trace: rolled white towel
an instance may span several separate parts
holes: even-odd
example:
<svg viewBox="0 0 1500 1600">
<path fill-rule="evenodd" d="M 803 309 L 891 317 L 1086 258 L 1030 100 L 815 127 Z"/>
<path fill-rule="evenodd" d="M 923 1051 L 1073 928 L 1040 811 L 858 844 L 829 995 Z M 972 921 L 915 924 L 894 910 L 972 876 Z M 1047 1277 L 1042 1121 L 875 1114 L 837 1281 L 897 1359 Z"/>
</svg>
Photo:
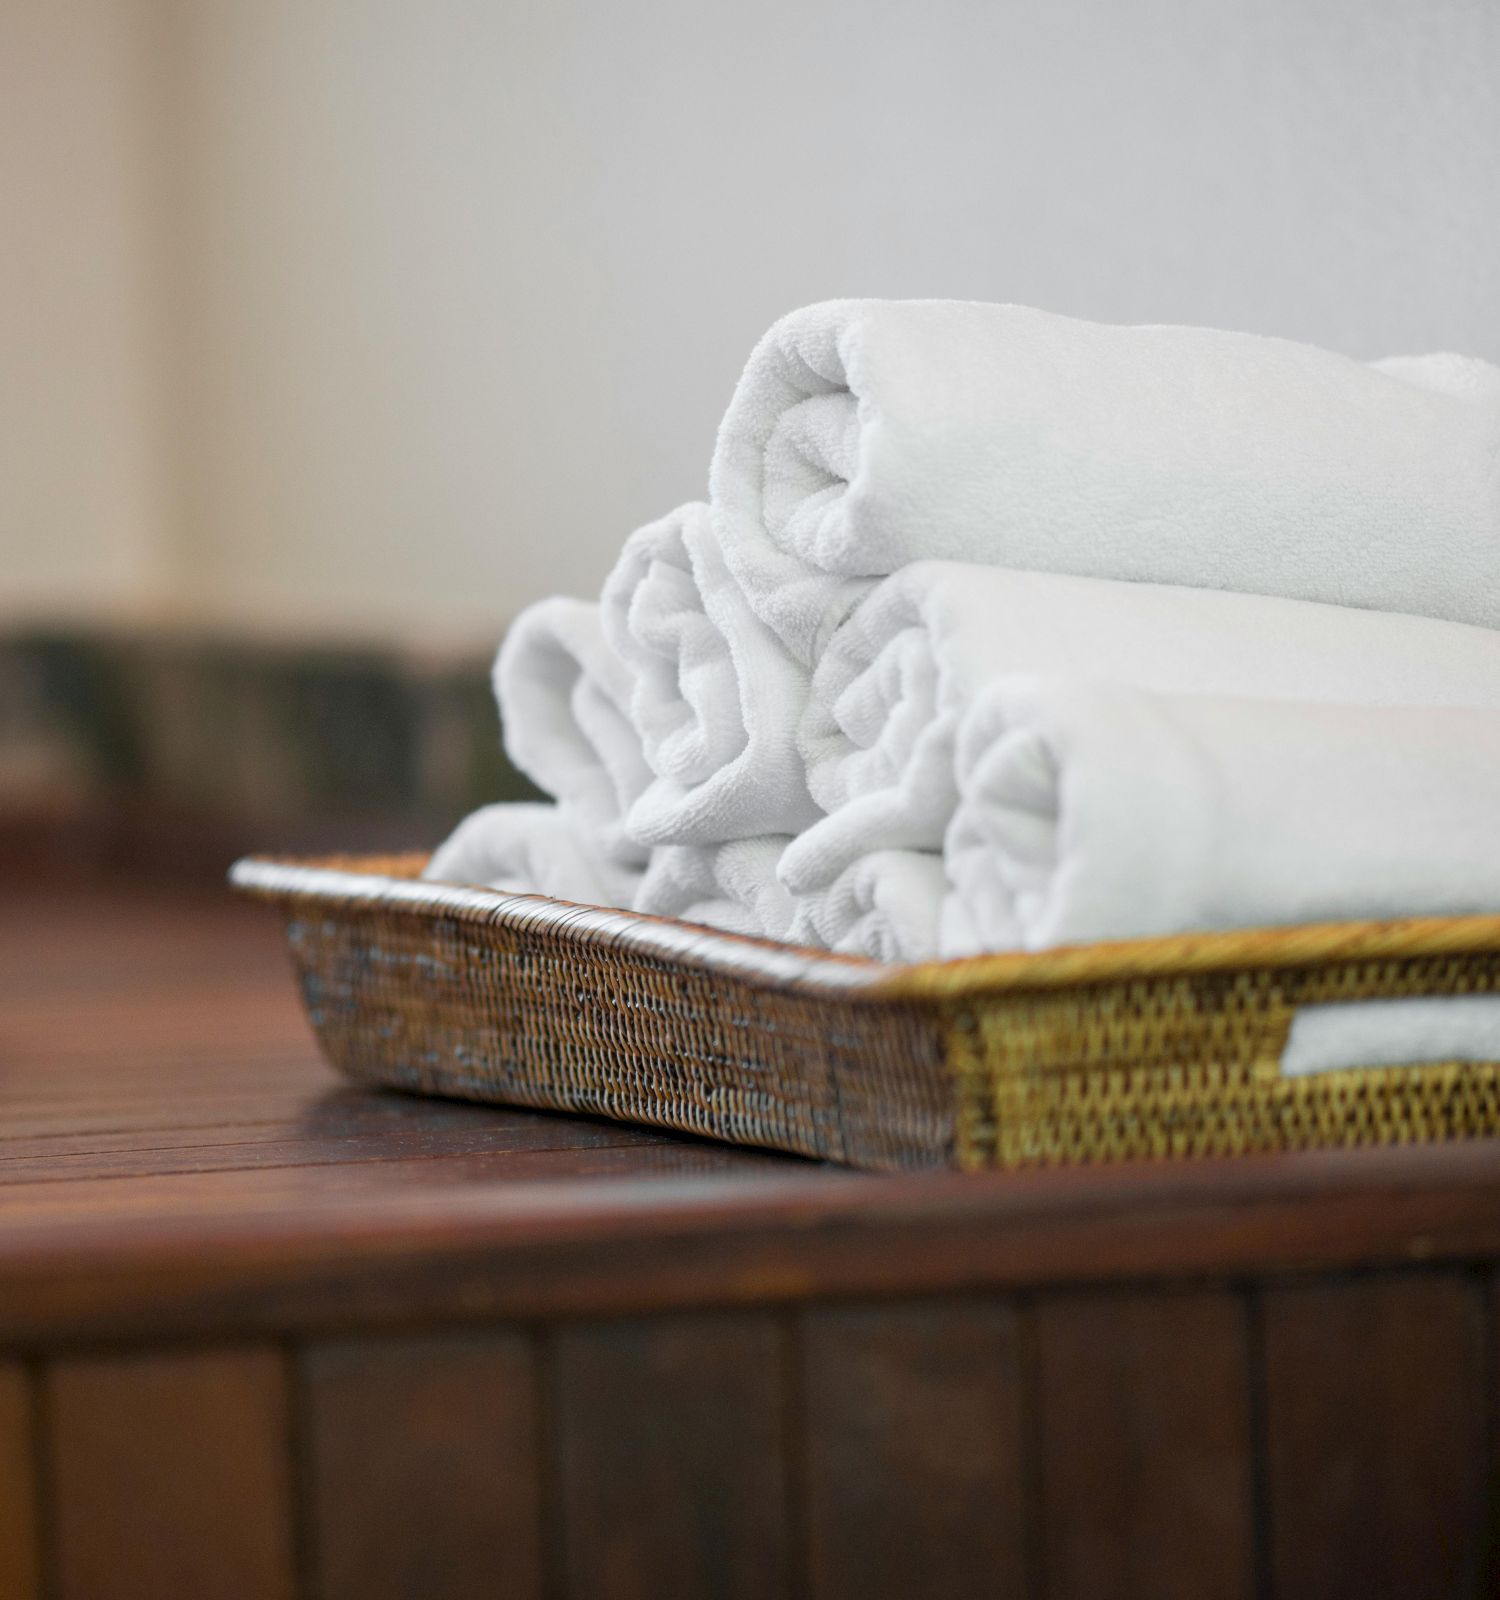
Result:
<svg viewBox="0 0 1500 1600">
<path fill-rule="evenodd" d="M 506 892 L 542 894 L 582 904 L 628 909 L 633 903 L 641 883 L 641 870 L 623 866 L 602 853 L 575 816 L 559 805 L 544 803 L 499 804 L 484 807 L 466 818 L 432 856 L 421 875 L 431 881 L 492 887 Z"/>
<path fill-rule="evenodd" d="M 735 840 L 712 846 L 658 846 L 635 895 L 634 910 L 700 923 L 741 934 L 774 939 L 787 939 L 792 919 L 792 900 L 777 878 L 775 867 L 788 839 L 775 835 Z"/>
<path fill-rule="evenodd" d="M 816 671 L 799 738 L 814 796 L 830 814 L 789 846 L 780 870 L 794 895 L 822 894 L 860 854 L 895 848 L 938 850 L 957 803 L 953 748 L 959 719 L 990 682 L 1024 672 L 1109 679 L 1153 690 L 1313 701 L 1500 708 L 1500 631 L 1423 618 L 1236 593 L 1013 571 L 959 563 L 917 563 L 883 582 L 834 634 Z"/>
<path fill-rule="evenodd" d="M 789 938 L 794 942 L 889 962 L 917 961 L 932 958 L 938 950 L 940 921 L 948 884 L 941 854 L 920 851 L 886 850 L 858 856 L 824 888 L 796 898 Z"/>
<path fill-rule="evenodd" d="M 741 588 L 724 563 L 706 504 L 688 504 L 631 535 L 605 584 L 600 605 L 604 637 L 632 672 L 630 709 L 652 777 L 629 811 L 629 830 L 634 838 L 653 843 L 696 845 L 800 830 L 818 815 L 808 794 L 794 734 L 807 696 L 808 674 L 751 610 Z"/>
<path fill-rule="evenodd" d="M 1419 355 L 1391 356 L 1374 360 L 1370 364 L 1376 371 L 1457 399 L 1483 404 L 1500 404 L 1500 368 L 1479 358 L 1462 356 L 1452 352 L 1434 352 Z"/>
<path fill-rule="evenodd" d="M 556 596 L 529 607 L 515 619 L 500 649 L 493 674 L 506 751 L 516 767 L 563 806 L 571 820 L 602 856 L 624 866 L 643 867 L 648 849 L 628 832 L 624 818 L 652 780 L 631 715 L 632 672 L 605 640 L 597 604 Z"/>
<path fill-rule="evenodd" d="M 929 558 L 1260 593 L 1500 625 L 1500 392 L 1484 365 L 1447 357 L 1396 359 L 1387 371 L 1300 343 L 1200 328 L 1106 326 L 1016 306 L 947 301 L 840 300 L 807 307 L 776 322 L 752 353 L 720 428 L 709 481 L 727 556 L 756 611 L 808 666 L 862 580 Z"/>
<path fill-rule="evenodd" d="M 965 717 L 957 748 L 961 801 L 946 839 L 947 895 L 939 944 L 944 956 L 1228 928 L 1335 920 L 1500 912 L 1500 712 L 1462 709 L 1340 706 L 1152 693 L 1126 687 L 1052 680 L 1009 681 L 993 685 Z"/>
</svg>

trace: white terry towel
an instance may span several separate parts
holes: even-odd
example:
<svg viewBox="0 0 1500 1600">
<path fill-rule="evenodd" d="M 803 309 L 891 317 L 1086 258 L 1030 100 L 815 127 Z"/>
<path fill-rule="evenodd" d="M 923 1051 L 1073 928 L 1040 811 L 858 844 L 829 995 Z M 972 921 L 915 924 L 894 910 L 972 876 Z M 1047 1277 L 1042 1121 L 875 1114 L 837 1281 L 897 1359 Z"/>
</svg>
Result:
<svg viewBox="0 0 1500 1600">
<path fill-rule="evenodd" d="M 961 802 L 948 833 L 945 858 L 950 885 L 939 942 L 942 955 L 1122 939 L 1202 930 L 1334 920 L 1500 912 L 1500 713 L 1465 709 L 1339 706 L 1179 695 L 1052 679 L 995 684 L 967 714 L 957 747 Z"/>
<path fill-rule="evenodd" d="M 941 918 L 948 884 L 942 857 L 939 853 L 892 849 L 859 855 L 824 888 L 796 897 L 789 936 L 792 942 L 890 962 L 931 960 L 938 950 Z"/>
<path fill-rule="evenodd" d="M 777 321 L 751 355 L 721 426 L 709 478 L 727 555 L 757 612 L 809 666 L 858 581 L 928 558 L 1255 592 L 1500 625 L 1500 389 L 1483 363 L 1452 357 L 1396 359 L 1385 370 L 1303 344 L 1203 328 L 1106 326 L 1016 306 L 947 301 L 839 300 L 807 307 Z"/>
<path fill-rule="evenodd" d="M 647 842 L 695 845 L 798 830 L 816 818 L 793 737 L 807 696 L 808 674 L 753 612 L 724 562 L 707 505 L 690 503 L 631 535 L 605 584 L 600 605 L 604 637 L 632 672 L 630 708 L 653 779 L 635 801 L 628 820 L 631 836 Z"/>
<path fill-rule="evenodd" d="M 776 864 L 788 840 L 784 834 L 735 840 L 713 846 L 662 846 L 653 851 L 651 861 L 636 893 L 634 910 L 696 922 L 742 934 L 774 939 L 788 938 L 793 910 L 791 898 L 776 878 Z"/>
<path fill-rule="evenodd" d="M 641 870 L 620 865 L 599 850 L 564 807 L 544 803 L 503 803 L 486 806 L 467 817 L 432 856 L 422 874 L 429 881 L 486 886 L 507 892 L 541 894 L 582 904 L 624 909 L 631 907 L 640 886 Z"/>
<path fill-rule="evenodd" d="M 919 563 L 884 581 L 833 635 L 816 672 L 799 739 L 814 796 L 829 814 L 788 848 L 780 870 L 795 895 L 822 894 L 863 853 L 894 848 L 939 849 L 956 803 L 953 756 L 958 719 L 986 686 L 1000 676 L 1031 673 L 1107 679 L 1154 690 L 1316 701 L 1500 708 L 1500 632 L 1456 623 L 1253 595 L 1015 571 L 954 563 Z"/>
<path fill-rule="evenodd" d="M 605 641 L 597 604 L 556 596 L 529 607 L 515 620 L 502 643 L 494 669 L 494 688 L 500 707 L 504 745 L 514 765 L 559 802 L 592 851 L 623 866 L 644 866 L 647 847 L 631 837 L 623 819 L 652 780 L 631 715 L 632 672 Z"/>
</svg>

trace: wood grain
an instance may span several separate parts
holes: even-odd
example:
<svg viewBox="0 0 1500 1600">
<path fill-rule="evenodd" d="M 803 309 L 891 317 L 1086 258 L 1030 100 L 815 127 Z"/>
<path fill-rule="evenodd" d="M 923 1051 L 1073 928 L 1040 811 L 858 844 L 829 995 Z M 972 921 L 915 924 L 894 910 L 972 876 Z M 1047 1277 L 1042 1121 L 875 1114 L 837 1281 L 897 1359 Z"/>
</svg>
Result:
<svg viewBox="0 0 1500 1600">
<path fill-rule="evenodd" d="M 77 1175 L 75 1164 L 99 1161 L 99 1176 L 117 1172 L 116 1161 L 133 1157 L 142 1173 L 180 1170 L 173 1163 L 194 1160 L 196 1151 L 222 1152 L 248 1167 L 277 1159 L 258 1146 L 296 1143 L 335 1159 L 350 1146 L 373 1148 L 373 1141 L 384 1140 L 399 1148 L 408 1139 L 435 1142 L 448 1135 L 457 1147 L 466 1147 L 476 1138 L 488 1139 L 493 1149 L 584 1149 L 658 1142 L 672 1137 L 624 1124 L 549 1116 L 349 1088 L 311 1098 L 304 1092 L 288 1099 L 289 1115 L 261 1122 L 231 1124 L 218 1120 L 151 1130 L 148 1137 L 139 1130 L 108 1127 L 93 1131 L 77 1125 L 91 1119 L 72 1114 L 67 1129 L 49 1134 L 24 1134 L 0 1128 L 0 1183 Z"/>
<path fill-rule="evenodd" d="M 910 1305 L 806 1313 L 802 1324 L 806 1533 L 811 1595 L 820 1600 L 893 1600 L 1023 1596 L 1026 1592 L 1021 1383 L 1016 1314 L 1005 1306 L 921 1301 Z"/>
<path fill-rule="evenodd" d="M 1168 1600 L 1206 1595 L 1243 1600 L 1253 1595 L 1255 1567 L 1245 1325 L 1242 1304 L 1232 1293 L 1224 1292 L 1043 1296 L 1035 1309 L 1045 1591 L 1050 1600 Z"/>
<path fill-rule="evenodd" d="M 555 1347 L 555 1416 L 561 1521 L 559 1555 L 570 1600 L 749 1599 L 785 1593 L 788 1585 L 787 1472 L 782 1424 L 780 1333 L 772 1317 L 751 1315 L 635 1321 L 565 1329 Z"/>
<path fill-rule="evenodd" d="M 1477 1284 L 1456 1272 L 1394 1276 L 1274 1290 L 1264 1297 L 1264 1329 L 1272 1572 L 1277 1600 L 1378 1600 L 1387 1596 L 1469 1596 L 1487 1592 L 1487 1377 L 1482 1298 Z"/>
<path fill-rule="evenodd" d="M 627 1128 L 602 1136 L 571 1137 L 533 1119 L 516 1117 L 521 1126 L 472 1125 L 430 1130 L 417 1126 L 390 1128 L 363 1135 L 213 1139 L 211 1135 L 193 1143 L 153 1144 L 153 1148 L 40 1153 L 27 1157 L 0 1157 L 0 1189 L 12 1185 L 258 1170 L 333 1167 L 380 1162 L 440 1160 L 536 1151 L 638 1148 L 661 1143 L 647 1135 L 631 1137 Z"/>
<path fill-rule="evenodd" d="M 525 1319 L 850 1298 L 1322 1270 L 1430 1259 L 1500 1260 L 1500 1146 L 1488 1144 L 1249 1162 L 1042 1172 L 991 1178 L 872 1179 L 769 1156 L 665 1158 L 660 1150 L 481 1156 L 425 1163 L 394 1161 L 347 1179 L 270 1172 L 239 1185 L 218 1173 L 17 1187 L 0 1215 L 0 1346 L 49 1340 L 411 1325 L 447 1320 Z"/>
<path fill-rule="evenodd" d="M 325 1600 L 477 1600 L 498 1595 L 525 1600 L 542 1594 L 540 1482 L 535 1361 L 527 1340 L 512 1333 L 315 1345 L 302 1361 L 309 1465 L 309 1510 L 317 1593 Z"/>
<path fill-rule="evenodd" d="M 0 1595 L 10 1600 L 35 1600 L 39 1594 L 38 1503 L 34 1474 L 34 1425 L 27 1372 L 17 1363 L 0 1363 Z"/>
<path fill-rule="evenodd" d="M 216 1600 L 287 1600 L 295 1593 L 284 1360 L 269 1349 L 244 1348 L 207 1353 L 136 1355 L 59 1361 L 47 1373 L 50 1473 L 54 1526 L 56 1600 L 159 1600 L 171 1596 L 212 1596 Z"/>
</svg>

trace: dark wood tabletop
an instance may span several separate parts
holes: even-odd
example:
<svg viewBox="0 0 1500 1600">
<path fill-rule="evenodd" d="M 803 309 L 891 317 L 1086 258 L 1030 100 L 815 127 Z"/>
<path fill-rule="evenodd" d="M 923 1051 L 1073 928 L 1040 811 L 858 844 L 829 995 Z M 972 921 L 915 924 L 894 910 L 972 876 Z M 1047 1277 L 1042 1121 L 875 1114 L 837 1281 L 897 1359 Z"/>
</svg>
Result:
<svg viewBox="0 0 1500 1600">
<path fill-rule="evenodd" d="M 402 1097 L 345 1084 L 321 1064 L 297 1004 L 275 914 L 219 896 L 120 886 L 12 893 L 0 908 L 0 1597 L 226 1596 L 711 1595 L 1449 1595 L 1491 1593 L 1496 1359 L 1493 1263 L 1500 1258 L 1500 1147 L 1495 1144 L 984 1176 L 874 1177 L 623 1125 Z"/>
</svg>

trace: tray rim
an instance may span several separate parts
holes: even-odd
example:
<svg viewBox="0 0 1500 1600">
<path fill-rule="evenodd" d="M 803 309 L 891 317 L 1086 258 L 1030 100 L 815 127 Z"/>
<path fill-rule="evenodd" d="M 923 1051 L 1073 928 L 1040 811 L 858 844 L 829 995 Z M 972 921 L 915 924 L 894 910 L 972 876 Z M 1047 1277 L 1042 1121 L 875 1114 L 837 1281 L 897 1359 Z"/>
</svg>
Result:
<svg viewBox="0 0 1500 1600">
<path fill-rule="evenodd" d="M 703 971 L 784 989 L 810 990 L 856 1002 L 954 1001 L 997 992 L 1062 989 L 1129 979 L 1165 979 L 1203 973 L 1309 967 L 1339 962 L 1434 957 L 1500 952 L 1500 914 L 1300 924 L 1188 934 L 911 964 L 892 964 L 742 936 L 661 917 L 485 888 L 429 882 L 417 877 L 428 855 L 413 854 L 304 857 L 253 854 L 235 861 L 228 874 L 230 886 L 246 896 L 282 903 L 308 902 L 421 916 L 438 913 L 458 920 L 549 932 L 620 947 Z"/>
</svg>

